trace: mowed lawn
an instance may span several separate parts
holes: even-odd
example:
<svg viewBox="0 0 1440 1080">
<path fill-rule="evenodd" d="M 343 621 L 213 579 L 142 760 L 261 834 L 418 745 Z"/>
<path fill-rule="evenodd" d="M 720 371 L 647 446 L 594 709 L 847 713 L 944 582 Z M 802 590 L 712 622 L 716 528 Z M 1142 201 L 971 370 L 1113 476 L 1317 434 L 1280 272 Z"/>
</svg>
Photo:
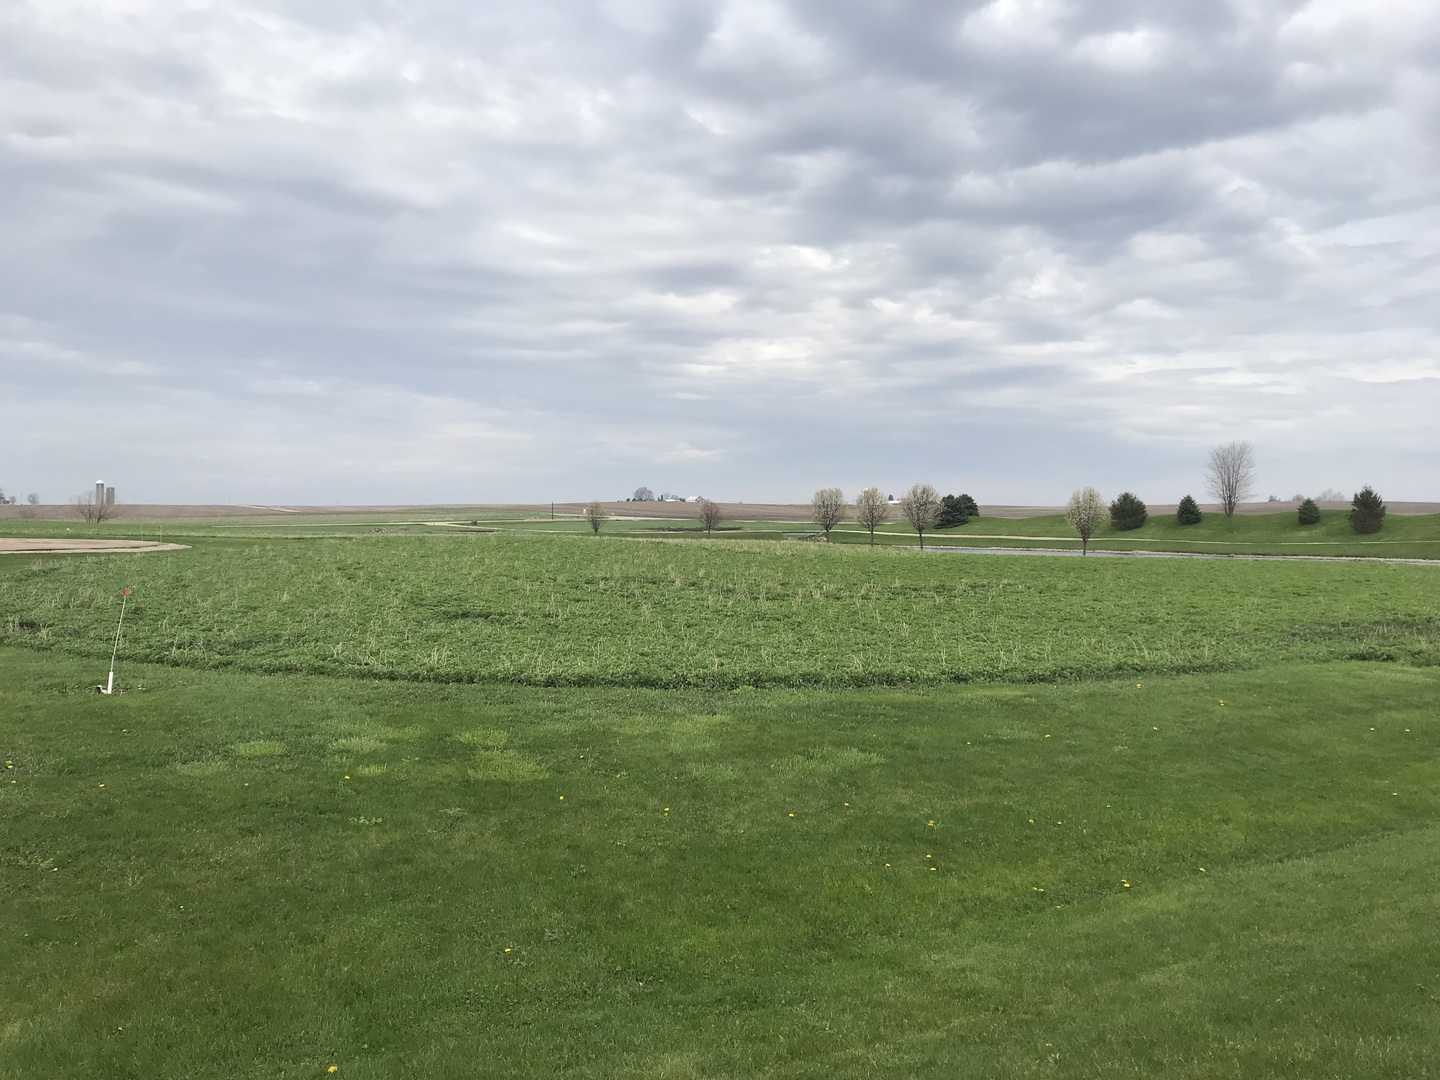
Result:
<svg viewBox="0 0 1440 1080">
<path fill-rule="evenodd" d="M 124 665 L 120 698 L 85 692 L 103 677 L 104 659 L 5 647 L 0 663 L 0 1077 L 325 1077 L 639 1077 L 1421 1077 L 1434 1074 L 1440 1031 L 1440 668 L 1391 663 L 1289 663 L 1240 671 L 1054 684 L 988 684 L 881 689 L 677 690 L 502 687 Z"/>
</svg>

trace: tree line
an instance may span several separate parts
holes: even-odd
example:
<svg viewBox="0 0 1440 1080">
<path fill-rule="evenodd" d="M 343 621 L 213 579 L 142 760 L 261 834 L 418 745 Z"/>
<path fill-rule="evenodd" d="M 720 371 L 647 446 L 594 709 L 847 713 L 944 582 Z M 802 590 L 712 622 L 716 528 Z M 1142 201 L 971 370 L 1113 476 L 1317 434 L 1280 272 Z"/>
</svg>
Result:
<svg viewBox="0 0 1440 1080">
<path fill-rule="evenodd" d="M 1253 446 L 1247 441 L 1234 441 L 1215 447 L 1209 454 L 1206 473 L 1206 490 L 1219 505 L 1233 533 L 1236 508 L 1255 493 L 1256 461 Z M 1108 515 L 1112 529 L 1122 531 L 1138 529 L 1148 520 L 1148 512 L 1144 502 L 1131 492 L 1125 492 L 1107 506 L 1097 490 L 1086 486 L 1074 492 L 1067 503 L 1065 514 L 1066 522 L 1082 540 L 1082 553 L 1088 552 L 1088 543 Z M 1353 495 L 1348 517 L 1353 531 L 1359 535 L 1380 532 L 1387 512 L 1382 497 L 1367 485 Z M 1186 493 L 1177 506 L 1176 519 L 1180 526 L 1200 524 L 1203 514 L 1194 497 Z M 1298 497 L 1297 521 L 1302 527 L 1320 523 L 1322 515 L 1316 499 Z M 1336 502 L 1344 497 L 1340 493 L 1327 490 L 1321 497 L 1333 496 Z"/>
</svg>

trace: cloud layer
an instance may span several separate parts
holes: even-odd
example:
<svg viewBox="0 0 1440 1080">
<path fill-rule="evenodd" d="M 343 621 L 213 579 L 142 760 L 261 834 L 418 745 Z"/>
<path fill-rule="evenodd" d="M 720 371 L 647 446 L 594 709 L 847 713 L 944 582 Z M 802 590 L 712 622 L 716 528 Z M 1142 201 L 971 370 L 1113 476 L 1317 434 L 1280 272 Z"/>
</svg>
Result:
<svg viewBox="0 0 1440 1080">
<path fill-rule="evenodd" d="M 1167 502 L 1199 486 L 1206 447 L 1236 437 L 1257 444 L 1265 495 L 1374 483 L 1393 497 L 1440 497 L 1440 211 L 1440 13 L 1428 2 L 1157 5 L 1115 0 L 695 2 L 557 2 L 533 4 L 35 2 L 0 9 L 0 216 L 0 388 L 6 403 L 0 485 L 62 498 L 101 474 L 136 501 L 449 501 L 615 497 L 641 484 L 749 500 L 802 499 L 820 484 L 902 486 L 920 478 L 988 500 L 1055 501 L 1086 482 Z"/>
</svg>

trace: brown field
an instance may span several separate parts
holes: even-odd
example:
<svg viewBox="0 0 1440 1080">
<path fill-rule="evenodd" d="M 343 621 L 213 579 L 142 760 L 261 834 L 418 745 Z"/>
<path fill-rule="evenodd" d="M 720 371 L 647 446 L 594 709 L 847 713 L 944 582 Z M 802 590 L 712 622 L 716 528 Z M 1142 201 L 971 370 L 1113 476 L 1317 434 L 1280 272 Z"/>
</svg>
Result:
<svg viewBox="0 0 1440 1080">
<path fill-rule="evenodd" d="M 297 506 L 122 504 L 116 507 L 116 520 L 143 521 L 198 520 L 232 518 L 289 518 L 311 516 L 405 514 L 438 519 L 484 516 L 488 511 L 529 512 L 537 516 L 555 514 L 579 515 L 584 501 L 529 504 L 409 504 L 358 506 Z M 731 521 L 809 522 L 810 503 L 780 504 L 721 502 L 724 517 Z M 601 503 L 614 517 L 656 519 L 692 519 L 697 511 L 696 503 L 612 501 Z M 29 506 L 0 506 L 0 520 L 77 520 L 74 508 L 67 505 Z M 982 517 L 1015 519 L 1063 513 L 1063 506 L 981 504 Z M 1440 513 L 1440 502 L 1392 501 L 1385 503 L 1390 514 L 1419 515 Z M 1245 515 L 1293 512 L 1298 504 L 1288 501 L 1242 503 L 1237 512 Z M 1156 516 L 1175 513 L 1175 504 L 1149 504 L 1149 511 Z M 1349 502 L 1324 502 L 1321 509 L 1346 512 Z M 1200 504 L 1203 511 L 1219 512 L 1217 504 Z"/>
</svg>

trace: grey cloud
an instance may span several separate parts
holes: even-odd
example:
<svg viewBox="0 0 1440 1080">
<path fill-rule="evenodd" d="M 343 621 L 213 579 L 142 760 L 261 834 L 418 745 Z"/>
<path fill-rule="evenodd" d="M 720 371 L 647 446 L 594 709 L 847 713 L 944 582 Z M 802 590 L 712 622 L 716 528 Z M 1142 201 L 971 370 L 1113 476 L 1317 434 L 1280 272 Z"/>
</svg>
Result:
<svg viewBox="0 0 1440 1080">
<path fill-rule="evenodd" d="M 847 429 L 894 484 L 945 462 L 916 447 L 940 431 L 1016 489 L 986 496 L 1053 500 L 1081 482 L 1030 449 L 1101 472 L 1139 469 L 1167 484 L 1215 438 L 1271 439 L 1284 491 L 1329 485 L 1362 452 L 1419 495 L 1436 473 L 1437 340 L 1436 71 L 1440 19 L 1421 4 L 1374 12 L 1337 2 L 1199 5 L 1001 0 L 988 4 L 621 0 L 501 6 L 243 2 L 216 8 L 12 6 L 0 19 L 0 220 L 9 241 L 0 256 L 0 388 L 24 417 L 1 435 L 8 487 L 48 486 L 109 452 L 122 428 L 93 417 L 59 456 L 41 434 L 90 409 L 95 388 L 143 401 L 155 445 L 127 459 L 159 497 L 193 497 L 211 474 L 252 502 L 354 483 L 386 498 L 537 497 L 536 485 L 573 485 L 575 497 L 657 484 L 749 498 L 801 496 L 841 466 L 863 480 L 860 453 L 818 433 Z M 1135 445 L 1170 446 L 1148 466 Z M 647 459 L 677 474 L 634 476 Z"/>
</svg>

